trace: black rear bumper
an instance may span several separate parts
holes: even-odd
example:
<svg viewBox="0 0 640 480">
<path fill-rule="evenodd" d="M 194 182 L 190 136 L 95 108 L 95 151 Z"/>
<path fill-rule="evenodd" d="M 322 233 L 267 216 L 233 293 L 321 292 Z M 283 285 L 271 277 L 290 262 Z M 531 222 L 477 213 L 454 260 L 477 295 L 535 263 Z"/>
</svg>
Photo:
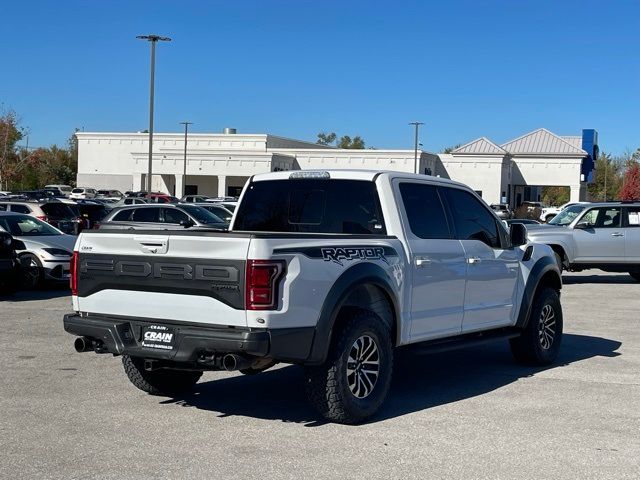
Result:
<svg viewBox="0 0 640 480">
<path fill-rule="evenodd" d="M 276 360 L 296 363 L 304 361 L 310 354 L 315 328 L 263 329 L 233 328 L 150 320 L 113 318 L 100 316 L 81 316 L 77 314 L 66 314 L 63 321 L 65 331 L 78 336 L 83 336 L 102 343 L 104 347 L 101 351 L 118 355 L 122 354 L 181 363 L 197 363 L 199 356 L 206 354 L 222 355 L 232 353 L 255 357 L 268 357 Z M 175 333 L 175 347 L 170 350 L 162 350 L 142 346 L 142 328 L 149 325 L 164 325 L 172 328 Z"/>
</svg>

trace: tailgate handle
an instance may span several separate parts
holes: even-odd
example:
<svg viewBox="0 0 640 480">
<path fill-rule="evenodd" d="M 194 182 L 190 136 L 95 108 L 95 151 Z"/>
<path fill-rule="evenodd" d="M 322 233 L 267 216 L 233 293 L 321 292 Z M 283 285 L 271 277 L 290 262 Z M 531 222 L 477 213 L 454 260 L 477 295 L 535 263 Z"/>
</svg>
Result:
<svg viewBox="0 0 640 480">
<path fill-rule="evenodd" d="M 167 253 L 168 247 L 168 237 L 160 238 L 156 237 L 146 236 L 137 236 L 133 239 L 139 246 L 140 250 L 145 253 L 161 253 Z"/>
</svg>

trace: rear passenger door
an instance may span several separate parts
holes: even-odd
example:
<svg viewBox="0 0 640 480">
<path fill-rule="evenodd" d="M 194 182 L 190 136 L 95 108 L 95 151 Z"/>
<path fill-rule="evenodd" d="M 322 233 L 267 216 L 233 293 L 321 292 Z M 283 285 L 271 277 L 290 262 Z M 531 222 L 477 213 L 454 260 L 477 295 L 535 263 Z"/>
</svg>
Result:
<svg viewBox="0 0 640 480">
<path fill-rule="evenodd" d="M 640 206 L 630 206 L 623 209 L 624 214 L 623 217 L 623 230 L 625 234 L 625 261 L 640 264 Z"/>
<path fill-rule="evenodd" d="M 461 329 L 464 307 L 464 297 L 466 270 L 464 251 L 460 242 L 453 238 L 437 185 L 399 180 L 397 187 L 404 208 L 403 223 L 409 249 L 410 261 L 409 269 L 411 290 L 410 296 L 411 328 L 411 342 L 419 341 L 459 333 Z"/>
<path fill-rule="evenodd" d="M 464 251 L 466 266 L 466 283 L 462 332 L 467 332 L 513 324 L 517 294 L 517 280 L 519 272 L 519 263 L 516 250 L 506 244 L 506 234 L 501 232 L 498 222 L 487 206 L 468 191 L 451 187 L 443 187 L 456 237 L 460 240 Z"/>
</svg>

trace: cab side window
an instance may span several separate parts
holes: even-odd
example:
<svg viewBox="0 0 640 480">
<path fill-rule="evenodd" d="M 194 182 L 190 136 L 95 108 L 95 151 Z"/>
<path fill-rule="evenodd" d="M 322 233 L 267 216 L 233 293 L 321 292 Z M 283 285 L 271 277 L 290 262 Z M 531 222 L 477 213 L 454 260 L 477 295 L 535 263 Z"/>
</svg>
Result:
<svg viewBox="0 0 640 480">
<path fill-rule="evenodd" d="M 585 223 L 590 228 L 618 228 L 621 224 L 621 215 L 620 208 L 609 207 L 593 208 L 585 213 L 578 223 Z"/>
<path fill-rule="evenodd" d="M 456 238 L 463 240 L 478 240 L 486 244 L 492 248 L 500 248 L 500 238 L 498 232 L 497 225 L 494 217 L 482 203 L 474 196 L 463 190 L 452 188 L 443 188 L 450 209 L 456 232 Z"/>
<path fill-rule="evenodd" d="M 132 210 L 128 209 L 118 212 L 112 219 L 112 221 L 129 221 L 132 213 Z"/>
<path fill-rule="evenodd" d="M 445 213 L 436 186 L 427 184 L 409 183 L 402 183 L 399 187 L 409 224 L 410 229 L 415 236 L 424 239 L 450 239 L 451 236 Z"/>
<path fill-rule="evenodd" d="M 189 221 L 189 216 L 180 210 L 176 209 L 164 208 L 163 213 L 164 223 L 178 224 L 182 221 Z"/>
<path fill-rule="evenodd" d="M 159 208 L 137 208 L 134 212 L 131 219 L 135 222 L 144 222 L 155 223 L 159 222 Z"/>
</svg>

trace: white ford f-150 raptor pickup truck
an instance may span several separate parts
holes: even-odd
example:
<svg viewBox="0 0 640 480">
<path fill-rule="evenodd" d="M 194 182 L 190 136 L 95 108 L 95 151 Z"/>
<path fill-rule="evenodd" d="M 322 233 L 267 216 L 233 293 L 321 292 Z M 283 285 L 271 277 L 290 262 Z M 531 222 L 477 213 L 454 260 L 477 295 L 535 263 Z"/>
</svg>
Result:
<svg viewBox="0 0 640 480">
<path fill-rule="evenodd" d="M 472 190 L 461 184 L 430 176 L 390 172 L 334 170 L 279 172 L 252 176 L 245 186 L 228 232 L 193 229 L 155 230 L 85 230 L 80 234 L 73 254 L 71 288 L 74 313 L 64 316 L 64 330 L 77 336 L 75 350 L 121 355 L 125 371 L 134 386 L 153 395 L 174 395 L 192 389 L 204 371 L 225 369 L 257 374 L 281 361 L 304 366 L 309 399 L 324 417 L 335 422 L 357 423 L 376 413 L 387 395 L 392 373 L 394 349 L 417 344 L 421 350 L 451 348 L 494 339 L 508 339 L 517 361 L 545 366 L 557 358 L 562 336 L 561 277 L 553 252 L 549 246 L 527 243 L 525 226 L 514 223 L 509 233 L 489 207 Z"/>
</svg>

